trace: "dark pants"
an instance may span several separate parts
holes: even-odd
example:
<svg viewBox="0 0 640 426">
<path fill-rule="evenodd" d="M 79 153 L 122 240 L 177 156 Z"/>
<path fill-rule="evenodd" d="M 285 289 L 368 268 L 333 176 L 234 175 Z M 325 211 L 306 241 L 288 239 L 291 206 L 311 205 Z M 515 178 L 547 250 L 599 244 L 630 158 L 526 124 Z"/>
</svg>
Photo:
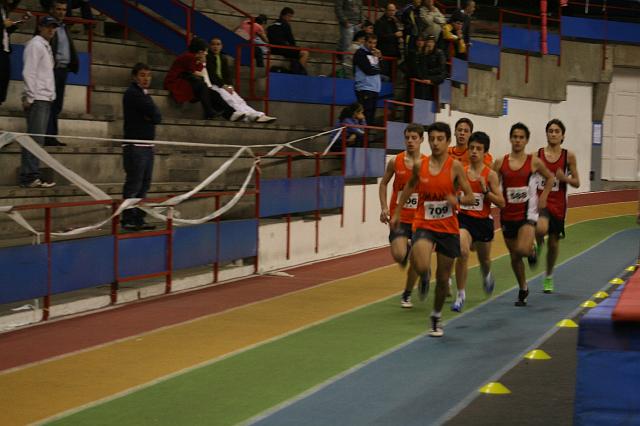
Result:
<svg viewBox="0 0 640 426">
<path fill-rule="evenodd" d="M 41 101 L 36 100 L 26 112 L 27 126 L 27 132 L 34 134 L 45 134 L 51 106 L 51 102 L 47 101 Z M 23 148 L 21 154 L 20 184 L 28 184 L 40 178 L 39 163 L 38 158 Z M 33 140 L 43 146 L 43 137 L 34 135 Z"/>
<path fill-rule="evenodd" d="M 0 104 L 6 101 L 7 94 L 10 77 L 10 53 L 2 51 L 0 53 Z"/>
<path fill-rule="evenodd" d="M 150 187 L 152 178 L 154 158 L 154 151 L 153 147 L 142 147 L 129 144 L 123 145 L 123 164 L 126 175 L 125 182 L 123 188 L 123 199 L 134 198 L 145 198 Z M 122 224 L 140 225 L 144 223 L 144 217 L 146 214 L 141 210 L 137 208 L 123 210 L 121 220 Z"/>
<path fill-rule="evenodd" d="M 68 69 L 66 68 L 55 68 L 54 73 L 56 93 L 56 98 L 52 104 L 46 133 L 53 136 L 58 135 L 58 118 L 59 114 L 62 110 L 64 101 L 66 83 L 68 75 Z M 45 139 L 45 145 L 54 143 L 55 137 Z"/>
<path fill-rule="evenodd" d="M 209 89 L 203 79 L 190 74 L 185 74 L 181 76 L 190 83 L 194 96 L 201 104 L 203 108 L 205 119 L 209 119 L 221 115 L 228 120 L 235 111 L 235 110 L 228 105 L 216 91 Z"/>
<path fill-rule="evenodd" d="M 378 93 L 373 91 L 361 90 L 363 91 L 357 91 L 355 92 L 358 102 L 363 106 L 365 118 L 368 125 L 374 125 L 376 107 L 378 98 Z"/>
</svg>

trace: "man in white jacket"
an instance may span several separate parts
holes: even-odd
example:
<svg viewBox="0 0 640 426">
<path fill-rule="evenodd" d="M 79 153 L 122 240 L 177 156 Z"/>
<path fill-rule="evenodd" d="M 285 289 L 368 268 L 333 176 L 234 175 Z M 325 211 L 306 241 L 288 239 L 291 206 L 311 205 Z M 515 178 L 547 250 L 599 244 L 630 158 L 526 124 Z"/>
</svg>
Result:
<svg viewBox="0 0 640 426">
<path fill-rule="evenodd" d="M 51 106 L 56 96 L 54 73 L 54 59 L 49 42 L 55 33 L 58 23 L 56 19 L 50 16 L 44 16 L 38 24 L 38 32 L 26 45 L 23 58 L 23 75 L 24 89 L 22 97 L 22 103 L 26 116 L 28 133 L 41 135 L 46 133 Z M 22 152 L 20 178 L 20 186 L 30 188 L 49 188 L 55 186 L 55 183 L 43 182 L 40 177 L 39 162 L 37 158 L 23 147 Z M 32 137 L 38 144 L 43 145 L 44 140 L 43 136 Z"/>
</svg>

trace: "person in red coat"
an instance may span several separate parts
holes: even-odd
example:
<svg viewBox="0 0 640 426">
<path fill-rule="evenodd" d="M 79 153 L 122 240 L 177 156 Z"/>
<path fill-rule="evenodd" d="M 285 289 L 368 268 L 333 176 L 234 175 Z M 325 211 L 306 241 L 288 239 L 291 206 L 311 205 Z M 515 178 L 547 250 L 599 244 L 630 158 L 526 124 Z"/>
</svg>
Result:
<svg viewBox="0 0 640 426">
<path fill-rule="evenodd" d="M 166 76 L 164 82 L 164 88 L 170 91 L 173 98 L 177 103 L 198 102 L 202 104 L 205 119 L 212 119 L 220 115 L 231 121 L 236 121 L 243 118 L 244 114 L 236 111 L 223 100 L 218 93 L 208 88 L 202 74 L 206 61 L 207 43 L 199 38 L 193 38 L 186 52 L 176 58 Z"/>
</svg>

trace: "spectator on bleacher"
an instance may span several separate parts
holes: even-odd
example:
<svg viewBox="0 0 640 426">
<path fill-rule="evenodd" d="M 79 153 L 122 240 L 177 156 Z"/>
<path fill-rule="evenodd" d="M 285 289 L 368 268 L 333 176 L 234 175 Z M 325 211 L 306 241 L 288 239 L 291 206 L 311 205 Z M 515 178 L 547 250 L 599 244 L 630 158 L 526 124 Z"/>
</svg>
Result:
<svg viewBox="0 0 640 426">
<path fill-rule="evenodd" d="M 7 92 L 10 79 L 10 72 L 11 68 L 10 63 L 10 55 L 11 51 L 10 34 L 16 31 L 18 23 L 10 18 L 10 12 L 17 7 L 20 0 L 0 0 L 0 31 L 2 39 L 2 43 L 0 47 L 0 105 L 6 101 Z"/>
<path fill-rule="evenodd" d="M 415 89 L 414 96 L 419 99 L 434 100 L 434 92 L 439 84 L 443 82 L 446 77 L 446 60 L 442 51 L 436 47 L 435 37 L 431 35 L 426 36 L 419 36 L 417 40 L 417 51 L 407 59 L 408 78 L 414 78 L 423 80 L 428 84 L 415 83 Z M 410 79 L 407 83 L 408 90 L 410 90 Z M 412 102 L 411 98 L 408 102 Z"/>
<path fill-rule="evenodd" d="M 363 30 L 359 30 L 354 34 L 354 38 L 349 48 L 345 51 L 352 54 L 349 55 L 349 59 L 345 59 L 342 64 L 342 68 L 337 71 L 336 76 L 339 78 L 354 78 L 353 67 L 353 55 L 364 43 L 365 38 L 366 34 Z"/>
<path fill-rule="evenodd" d="M 362 25 L 361 29 L 366 33 L 364 34 L 374 34 L 374 25 L 371 21 L 367 20 L 365 20 Z"/>
<path fill-rule="evenodd" d="M 425 24 L 425 28 L 424 32 L 428 35 L 434 36 L 437 43 L 442 33 L 442 28 L 446 23 L 446 18 L 435 5 L 435 0 L 424 0 L 423 5 L 420 10 L 420 15 Z"/>
<path fill-rule="evenodd" d="M 254 37 L 253 42 L 260 45 L 268 44 L 268 38 L 264 26 L 267 22 L 267 18 L 265 14 L 261 14 L 254 19 L 253 30 Z M 251 36 L 251 31 L 252 27 L 250 18 L 242 21 L 240 25 L 234 29 L 235 33 L 246 40 L 249 40 Z M 258 46 L 254 48 L 255 62 L 257 67 L 264 67 L 264 55 L 268 52 L 268 48 Z"/>
<path fill-rule="evenodd" d="M 339 28 L 340 36 L 337 45 L 336 50 L 340 52 L 346 52 L 354 38 L 355 33 L 360 30 L 363 22 L 363 15 L 362 11 L 363 7 L 362 0 L 335 0 L 334 7 L 335 14 L 339 24 Z M 342 61 L 343 67 L 352 59 L 346 55 L 338 55 L 337 59 Z"/>
<path fill-rule="evenodd" d="M 396 16 L 397 9 L 394 3 L 388 3 L 385 10 L 385 14 L 377 20 L 374 26 L 374 32 L 378 38 L 378 42 L 377 46 L 381 52 L 383 56 L 396 58 L 399 60 L 401 56 L 400 43 L 402 40 L 402 32 L 399 28 Z M 391 77 L 391 71 L 390 62 L 384 60 L 381 66 L 381 70 L 382 74 Z"/>
<path fill-rule="evenodd" d="M 234 110 L 245 114 L 244 121 L 254 121 L 260 123 L 267 123 L 275 121 L 276 117 L 271 117 L 250 107 L 246 102 L 235 90 L 233 86 L 231 70 L 228 57 L 222 53 L 223 45 L 222 40 L 218 37 L 213 37 L 210 41 L 206 62 L 206 67 L 207 75 L 205 79 L 212 90 L 216 91 L 227 104 L 231 106 Z"/>
<path fill-rule="evenodd" d="M 27 128 L 27 133 L 34 134 L 42 134 L 46 133 L 51 105 L 56 96 L 54 74 L 54 58 L 49 42 L 52 38 L 58 25 L 57 20 L 50 16 L 45 16 L 38 22 L 37 33 L 25 46 L 23 57 L 23 77 L 24 89 L 22 97 L 22 105 L 26 114 Z M 20 186 L 30 188 L 49 188 L 55 186 L 55 183 L 42 181 L 39 168 L 39 160 L 29 151 L 23 148 L 22 151 L 20 177 Z M 42 146 L 44 141 L 42 136 L 32 136 L 33 140 Z"/>
<path fill-rule="evenodd" d="M 77 73 L 79 69 L 79 62 L 78 57 L 74 43 L 70 35 L 68 28 L 63 22 L 65 16 L 67 11 L 67 0 L 54 0 L 51 8 L 49 12 L 52 17 L 56 19 L 58 23 L 58 27 L 50 43 L 54 57 L 55 66 L 54 71 L 56 94 L 56 98 L 52 104 L 46 133 L 52 136 L 45 138 L 45 146 L 64 146 L 67 144 L 58 140 L 55 136 L 58 135 L 58 117 L 63 107 L 67 77 L 69 72 Z"/>
<path fill-rule="evenodd" d="M 451 18 L 448 24 L 444 25 L 441 40 L 441 48 L 447 57 L 450 57 L 452 53 L 455 58 L 466 60 L 467 56 L 467 47 L 462 33 L 463 23 L 461 15 L 455 13 Z M 452 48 L 454 52 L 451 52 Z"/>
<path fill-rule="evenodd" d="M 405 54 L 416 49 L 416 38 L 425 30 L 425 23 L 420 16 L 420 9 L 422 5 L 422 0 L 413 0 L 412 4 L 408 5 L 404 10 L 402 14 L 402 19 L 405 50 Z"/>
<path fill-rule="evenodd" d="M 356 102 L 343 108 L 336 122 L 335 128 L 343 127 L 346 125 L 367 125 L 366 119 L 365 119 L 363 106 Z M 351 127 L 347 127 L 345 130 L 346 147 L 362 147 L 364 141 L 365 129 Z M 331 148 L 331 152 L 342 152 L 342 135 Z"/>
<path fill-rule="evenodd" d="M 296 47 L 296 42 L 290 24 L 294 14 L 294 10 L 289 7 L 285 7 L 281 10 L 279 19 L 267 28 L 267 34 L 270 44 L 275 45 Z M 294 74 L 307 74 L 306 66 L 310 53 L 306 50 L 302 50 L 278 48 L 272 48 L 270 53 L 284 57 L 290 60 L 290 72 Z"/>
<path fill-rule="evenodd" d="M 206 64 L 207 44 L 204 40 L 196 37 L 191 42 L 186 52 L 176 58 L 169 70 L 164 81 L 164 88 L 170 91 L 173 98 L 177 103 L 192 102 L 200 102 L 203 108 L 204 120 L 212 119 L 220 115 L 231 121 L 237 121 L 244 117 L 243 113 L 236 111 L 225 102 L 217 92 L 209 88 L 201 74 Z"/>
<path fill-rule="evenodd" d="M 80 9 L 81 18 L 86 19 L 93 20 L 94 18 L 89 0 L 66 0 L 67 6 L 66 16 L 72 16 L 72 9 Z M 44 11 L 49 12 L 54 4 L 58 0 L 40 0 L 40 3 Z M 88 24 L 84 26 L 88 28 Z"/>
<path fill-rule="evenodd" d="M 381 88 L 381 79 L 380 72 L 381 52 L 376 48 L 377 38 L 374 33 L 366 36 L 364 45 L 360 47 L 354 55 L 353 60 L 355 75 L 355 93 L 359 103 L 363 106 L 366 122 L 372 125 L 375 121 L 375 114 L 378 98 Z"/>
<path fill-rule="evenodd" d="M 468 47 L 470 43 L 470 34 L 471 20 L 474 13 L 476 9 L 476 2 L 473 0 L 465 0 L 463 9 L 458 10 L 452 14 L 452 17 L 456 17 L 457 19 L 461 19 L 463 23 L 462 28 L 463 40 Z"/>
<path fill-rule="evenodd" d="M 145 198 L 151 184 L 154 161 L 154 143 L 145 143 L 140 141 L 153 141 L 155 137 L 155 126 L 160 123 L 162 118 L 160 111 L 147 91 L 150 86 L 152 76 L 149 66 L 143 63 L 137 63 L 132 70 L 132 82 L 124 94 L 123 99 L 123 121 L 124 139 L 136 140 L 136 143 L 123 143 L 122 149 L 123 157 L 123 165 L 126 175 L 123 191 L 123 199 L 136 198 Z M 145 223 L 144 218 L 147 213 L 137 208 L 123 210 L 121 217 L 121 225 L 123 229 L 136 231 L 154 229 L 155 226 Z"/>
</svg>

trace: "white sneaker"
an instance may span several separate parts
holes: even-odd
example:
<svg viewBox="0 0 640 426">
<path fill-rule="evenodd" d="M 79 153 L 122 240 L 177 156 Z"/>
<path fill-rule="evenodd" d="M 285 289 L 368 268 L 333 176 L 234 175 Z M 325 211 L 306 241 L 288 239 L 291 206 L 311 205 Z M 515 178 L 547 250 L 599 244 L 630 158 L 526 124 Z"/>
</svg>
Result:
<svg viewBox="0 0 640 426">
<path fill-rule="evenodd" d="M 229 120 L 233 122 L 237 121 L 243 118 L 244 118 L 245 114 L 241 112 L 237 112 L 236 110 L 231 116 Z"/>
<path fill-rule="evenodd" d="M 46 182 L 42 181 L 39 179 L 35 179 L 35 180 L 29 183 L 25 184 L 21 184 L 20 186 L 26 188 L 51 188 L 57 185 L 53 182 Z"/>
<path fill-rule="evenodd" d="M 276 121 L 277 119 L 276 117 L 266 116 L 268 115 L 263 115 L 259 117 L 255 120 L 255 121 L 259 123 L 270 123 Z"/>
</svg>

